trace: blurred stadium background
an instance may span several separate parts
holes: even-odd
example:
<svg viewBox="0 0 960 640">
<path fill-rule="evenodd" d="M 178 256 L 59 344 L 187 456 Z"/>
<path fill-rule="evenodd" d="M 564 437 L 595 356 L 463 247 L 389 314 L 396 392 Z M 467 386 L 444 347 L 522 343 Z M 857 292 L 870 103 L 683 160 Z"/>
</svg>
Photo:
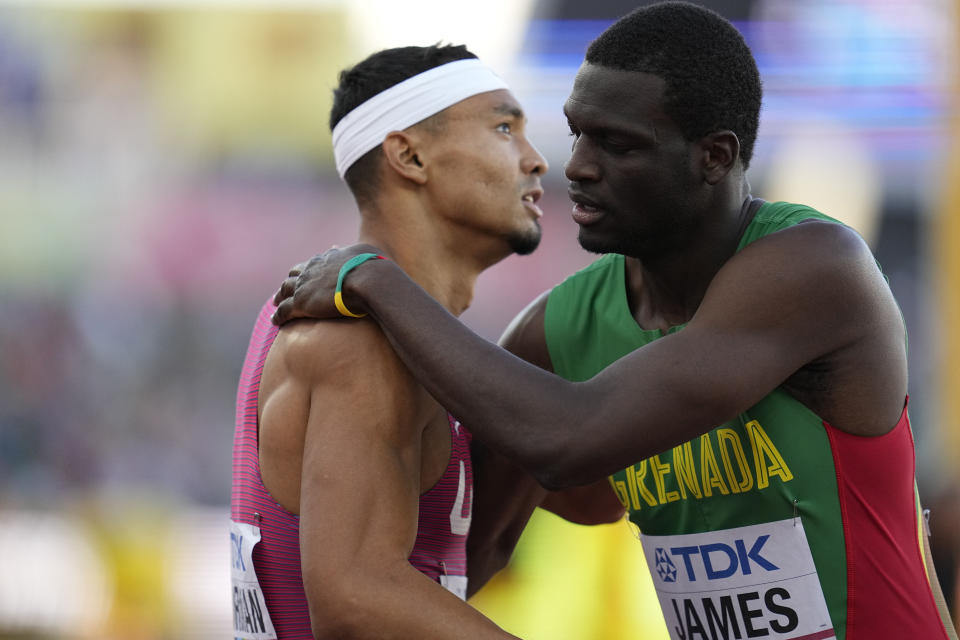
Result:
<svg viewBox="0 0 960 640">
<path fill-rule="evenodd" d="M 509 80 L 529 113 L 531 135 L 551 162 L 542 248 L 532 257 L 509 259 L 484 276 L 465 322 L 491 340 L 529 300 L 593 258 L 577 247 L 561 174 L 569 143 L 560 109 L 589 40 L 640 1 L 496 0 L 466 3 L 437 0 L 244 0 L 0 1 L 0 638 L 141 640 L 230 637 L 227 525 L 235 385 L 254 314 L 292 265 L 333 243 L 349 243 L 357 227 L 352 201 L 333 171 L 327 117 L 336 72 L 378 48 L 403 44 L 466 43 Z M 806 202 L 857 227 L 873 246 L 903 309 L 910 334 L 911 393 L 921 495 L 931 508 L 937 569 L 953 603 L 960 534 L 956 463 L 960 448 L 960 177 L 957 64 L 960 4 L 955 0 L 722 0 L 702 2 L 736 22 L 757 55 L 765 85 L 765 108 L 751 178 L 756 196 Z M 508 630 L 532 640 L 667 638 L 637 544 L 625 523 L 588 530 L 538 513 L 521 542 L 513 564 L 473 601 Z"/>
</svg>

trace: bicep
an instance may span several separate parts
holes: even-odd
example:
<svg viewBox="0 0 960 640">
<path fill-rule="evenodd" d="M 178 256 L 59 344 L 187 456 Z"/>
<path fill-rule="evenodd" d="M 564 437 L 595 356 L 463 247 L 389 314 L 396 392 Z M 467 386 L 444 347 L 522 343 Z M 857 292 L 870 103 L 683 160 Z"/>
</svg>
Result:
<svg viewBox="0 0 960 640">
<path fill-rule="evenodd" d="M 383 435 L 393 417 L 327 393 L 314 393 L 305 440 L 300 493 L 301 543 L 305 568 L 315 561 L 331 566 L 369 560 L 377 556 L 407 557 L 415 539 L 419 487 L 419 439 L 405 443 Z"/>
<path fill-rule="evenodd" d="M 416 538 L 420 474 L 420 432 L 410 386 L 396 368 L 382 365 L 383 358 L 374 353 L 356 359 L 352 365 L 327 371 L 317 377 L 312 387 L 303 449 L 300 498 L 300 543 L 305 585 L 308 593 L 333 585 L 330 576 L 345 576 L 371 568 L 385 570 L 392 564 L 405 564 Z"/>
</svg>

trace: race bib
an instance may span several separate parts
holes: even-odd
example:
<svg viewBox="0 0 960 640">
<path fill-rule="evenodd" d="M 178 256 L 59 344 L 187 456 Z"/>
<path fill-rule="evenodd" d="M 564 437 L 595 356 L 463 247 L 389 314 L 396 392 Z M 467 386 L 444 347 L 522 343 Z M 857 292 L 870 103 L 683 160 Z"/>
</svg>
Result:
<svg viewBox="0 0 960 640">
<path fill-rule="evenodd" d="M 277 640 L 277 635 L 265 603 L 265 599 L 255 572 L 252 559 L 253 548 L 261 539 L 259 526 L 231 521 L 231 557 L 234 636 L 236 640 Z"/>
<path fill-rule="evenodd" d="M 670 635 L 673 640 L 729 640 L 760 637 L 771 639 L 824 640 L 836 638 L 802 523 L 798 518 L 706 533 L 665 536 L 641 535 L 641 541 Z"/>
<path fill-rule="evenodd" d="M 440 584 L 449 591 L 463 600 L 466 600 L 467 596 L 468 576 L 447 575 L 441 574 L 439 577 Z"/>
</svg>

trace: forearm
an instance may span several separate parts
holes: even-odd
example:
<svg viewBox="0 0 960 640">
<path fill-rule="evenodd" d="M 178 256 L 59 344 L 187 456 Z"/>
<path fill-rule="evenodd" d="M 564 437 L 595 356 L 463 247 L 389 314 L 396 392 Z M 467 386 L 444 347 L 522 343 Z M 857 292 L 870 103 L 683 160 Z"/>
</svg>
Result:
<svg viewBox="0 0 960 640">
<path fill-rule="evenodd" d="M 399 563 L 392 571 L 379 567 L 366 571 L 362 565 L 352 567 L 348 576 L 323 575 L 311 582 L 318 587 L 308 590 L 313 631 L 317 639 L 358 640 L 405 640 L 411 638 L 421 638 L 425 640 L 447 640 L 462 639 L 505 640 L 516 637 L 505 632 L 475 609 L 405 562 Z"/>
<path fill-rule="evenodd" d="M 625 512 L 625 507 L 620 502 L 613 490 L 607 477 L 590 485 L 574 487 L 560 491 L 551 492 L 546 495 L 540 506 L 570 522 L 586 525 L 595 525 L 615 522 L 622 518 Z"/>
<path fill-rule="evenodd" d="M 474 481 L 473 516 L 467 545 L 468 567 L 468 597 L 481 589 L 493 576 L 507 565 L 519 539 L 532 513 L 541 501 L 546 492 L 530 475 L 502 456 L 494 452 L 475 439 L 471 448 Z"/>
<path fill-rule="evenodd" d="M 524 474 L 525 481 L 514 482 L 509 492 L 504 491 L 497 501 L 496 509 L 500 512 L 483 517 L 484 509 L 476 503 L 483 498 L 479 489 L 475 493 L 474 516 L 468 547 L 468 596 L 475 594 L 495 575 L 507 566 L 524 529 L 533 513 L 538 506 L 572 523 L 583 525 L 595 525 L 615 522 L 622 518 L 625 511 L 606 479 L 593 484 L 554 492 L 547 492 L 529 474 Z M 486 521 L 488 516 L 494 522 L 492 527 Z M 493 498 L 488 496 L 484 502 L 490 502 Z"/>
<path fill-rule="evenodd" d="M 478 537 L 468 545 L 468 598 L 480 591 L 496 574 L 508 565 L 523 530 L 536 507 L 536 504 L 530 504 L 519 513 L 515 522 L 517 526 L 508 528 L 495 536 Z"/>
<path fill-rule="evenodd" d="M 632 463 L 676 446 L 735 416 L 738 411 L 759 401 L 769 390 L 746 376 L 730 375 L 738 352 L 754 347 L 755 339 L 742 347 L 733 339 L 717 345 L 710 330 L 694 330 L 692 323 L 683 332 L 668 335 L 624 356 L 587 381 L 572 383 L 519 358 L 472 333 L 393 264 L 377 261 L 346 280 L 386 335 L 411 373 L 439 402 L 471 428 L 478 438 L 534 476 L 545 488 L 553 490 L 594 482 Z M 784 370 L 790 365 L 781 357 L 775 366 Z"/>
</svg>

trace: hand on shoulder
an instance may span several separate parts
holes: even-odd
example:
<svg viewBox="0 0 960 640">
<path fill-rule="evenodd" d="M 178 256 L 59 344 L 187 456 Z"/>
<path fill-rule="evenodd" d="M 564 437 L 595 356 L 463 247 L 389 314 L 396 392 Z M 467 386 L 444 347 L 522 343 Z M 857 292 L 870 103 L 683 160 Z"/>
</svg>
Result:
<svg viewBox="0 0 960 640">
<path fill-rule="evenodd" d="M 345 315 L 335 303 L 335 296 L 339 285 L 343 284 L 340 275 L 344 267 L 351 268 L 360 264 L 355 259 L 364 254 L 380 255 L 379 249 L 370 245 L 360 243 L 341 248 L 335 246 L 315 256 L 305 263 L 301 263 L 293 267 L 275 295 L 274 302 L 278 307 L 273 317 L 274 324 L 281 325 L 297 318 L 312 318 L 319 319 L 343 317 Z M 342 304 L 355 314 L 363 315 L 362 301 L 354 299 L 347 300 L 345 292 Z"/>
</svg>

